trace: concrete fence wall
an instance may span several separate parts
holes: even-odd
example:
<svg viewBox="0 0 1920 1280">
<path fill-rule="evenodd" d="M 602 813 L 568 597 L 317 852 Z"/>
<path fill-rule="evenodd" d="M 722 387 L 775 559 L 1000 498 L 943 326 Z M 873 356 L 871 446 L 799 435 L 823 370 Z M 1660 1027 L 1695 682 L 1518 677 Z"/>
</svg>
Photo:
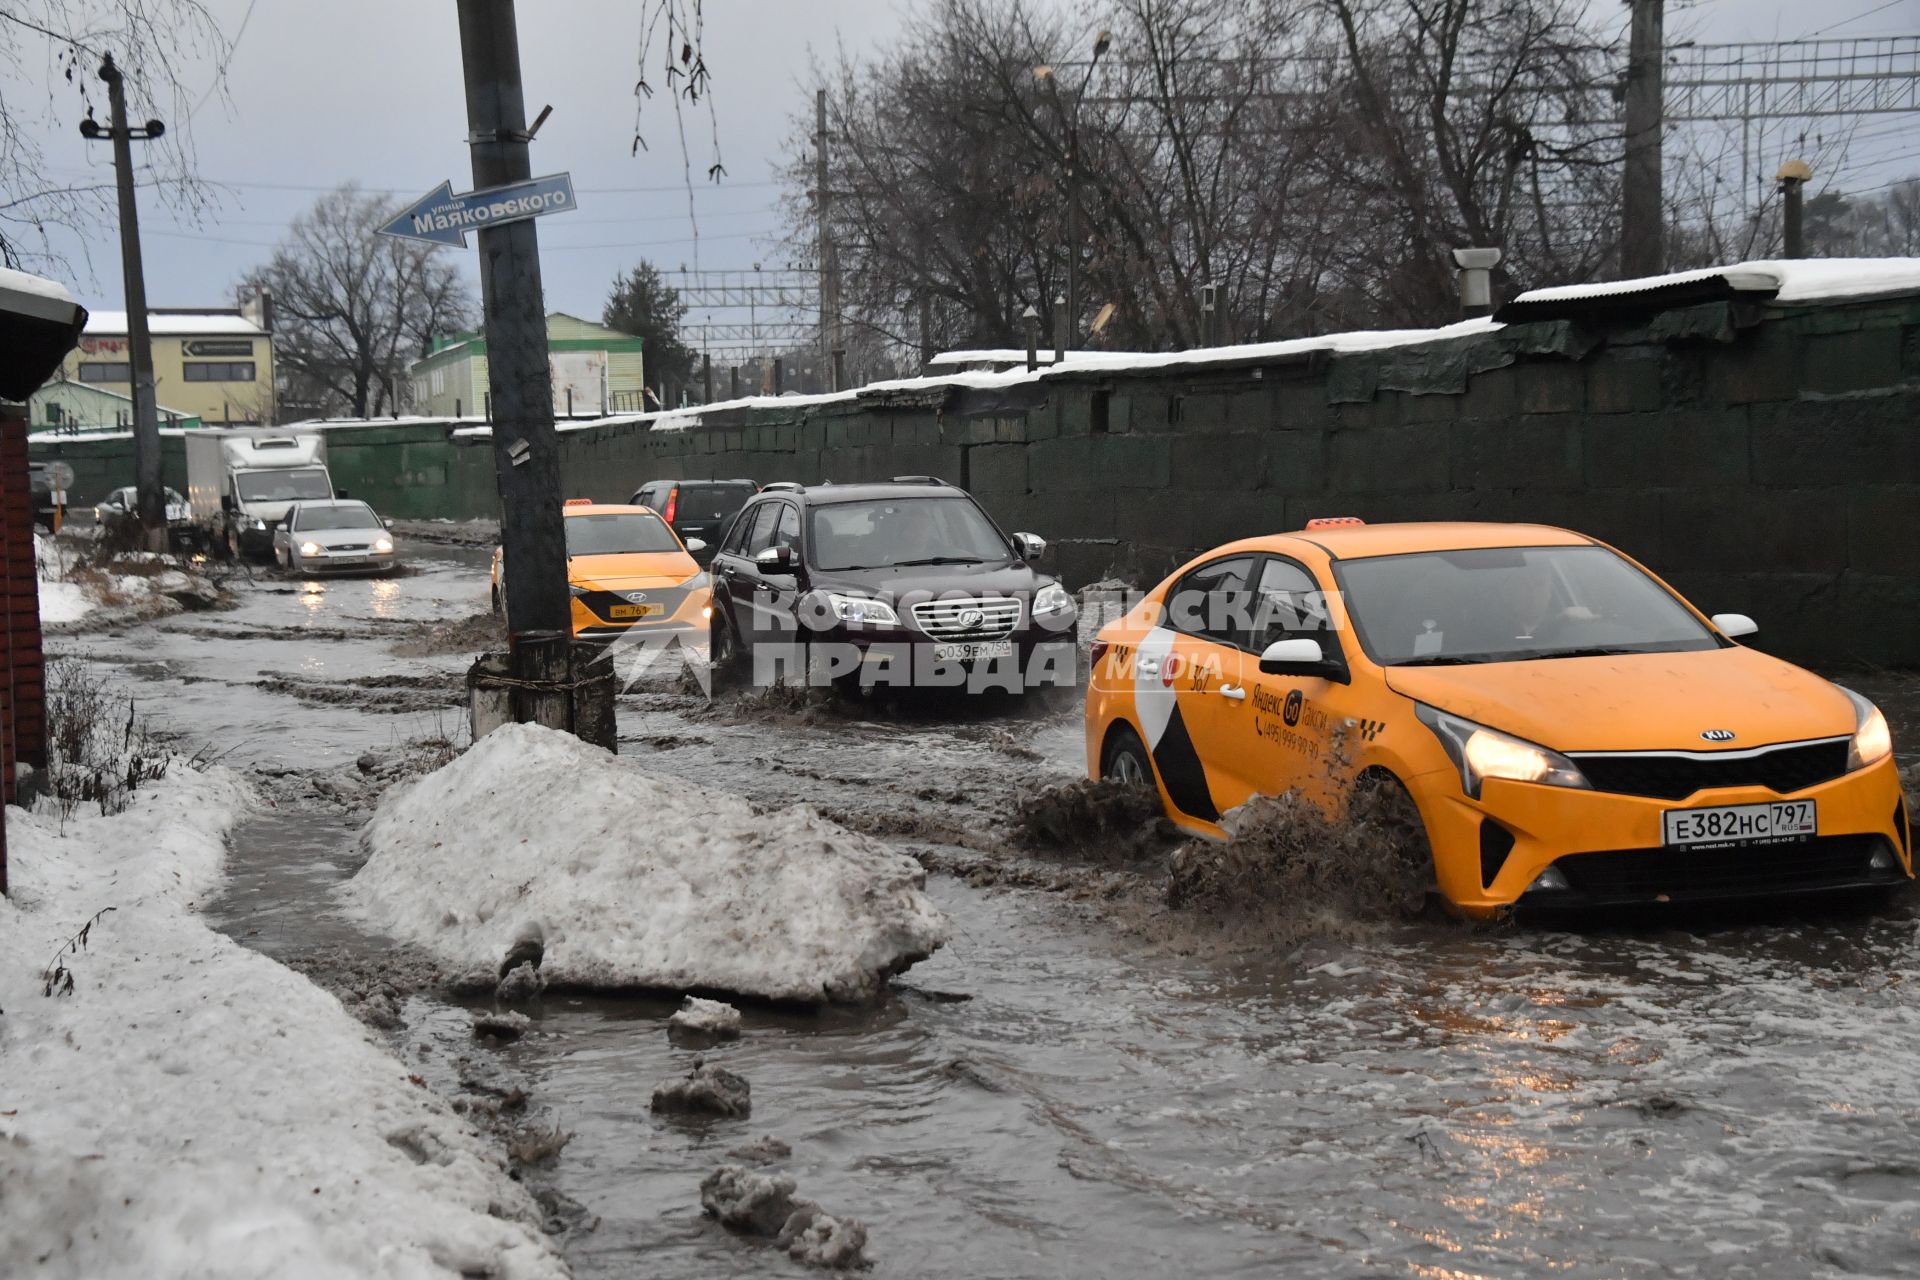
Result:
<svg viewBox="0 0 1920 1280">
<path fill-rule="evenodd" d="M 858 399 L 715 409 L 679 431 L 622 421 L 563 432 L 561 454 L 567 495 L 622 500 L 646 479 L 729 477 L 847 482 L 905 474 L 938 474 L 970 489 L 1006 527 L 1047 536 L 1070 583 L 1115 573 L 1147 582 L 1197 551 L 1232 538 L 1296 528 L 1315 515 L 1357 515 L 1370 521 L 1453 519 L 1550 522 L 1599 536 L 1644 561 L 1709 610 L 1753 613 L 1770 649 L 1808 659 L 1920 665 L 1920 298 L 1901 297 L 1805 308 L 1716 303 L 1598 328 L 1565 321 L 1523 325 L 1414 347 L 1059 375 L 986 389 L 947 384 L 862 393 Z M 494 515 L 491 451 L 485 440 L 450 442 L 431 426 L 335 430 L 329 446 L 337 482 L 398 516 Z"/>
</svg>

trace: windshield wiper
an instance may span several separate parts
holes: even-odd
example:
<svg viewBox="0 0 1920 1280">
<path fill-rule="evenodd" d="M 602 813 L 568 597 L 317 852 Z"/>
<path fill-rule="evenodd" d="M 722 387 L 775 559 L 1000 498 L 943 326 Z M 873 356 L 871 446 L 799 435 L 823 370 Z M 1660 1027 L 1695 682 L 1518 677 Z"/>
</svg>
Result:
<svg viewBox="0 0 1920 1280">
<path fill-rule="evenodd" d="M 917 566 L 986 563 L 982 558 L 974 557 L 935 556 L 926 558 L 897 561 L 893 562 L 894 566 Z"/>
<path fill-rule="evenodd" d="M 1507 660 L 1509 655 L 1486 653 L 1475 653 L 1471 654 L 1439 654 L 1406 659 L 1387 664 L 1394 667 L 1470 665 L 1496 661 Z"/>
<path fill-rule="evenodd" d="M 1635 648 L 1610 647 L 1602 646 L 1582 646 L 1538 651 L 1523 655 L 1527 659 L 1551 659 L 1596 656 L 1619 656 L 1645 653 L 1651 651 Z"/>
</svg>

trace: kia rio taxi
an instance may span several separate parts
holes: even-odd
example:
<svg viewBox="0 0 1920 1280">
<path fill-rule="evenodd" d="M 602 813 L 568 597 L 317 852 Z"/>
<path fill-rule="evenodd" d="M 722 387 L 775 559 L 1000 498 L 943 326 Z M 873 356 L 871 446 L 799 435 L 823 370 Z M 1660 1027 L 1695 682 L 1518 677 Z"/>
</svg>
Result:
<svg viewBox="0 0 1920 1280">
<path fill-rule="evenodd" d="M 646 507 L 571 499 L 563 507 L 572 634 L 580 640 L 609 641 L 642 633 L 681 634 L 705 644 L 711 600 L 708 578 L 667 524 Z M 492 564 L 492 594 L 494 611 L 506 617 L 504 578 L 507 569 L 502 548 L 496 548 Z"/>
<path fill-rule="evenodd" d="M 1439 893 L 1458 912 L 1485 917 L 1517 903 L 1557 907 L 1697 900 L 1887 886 L 1913 878 L 1911 832 L 1885 718 L 1862 696 L 1734 641 L 1756 629 L 1742 614 L 1704 616 L 1639 564 L 1589 537 L 1545 526 L 1478 524 L 1364 525 L 1348 518 L 1221 546 L 1191 561 L 1097 635 L 1085 719 L 1089 775 L 1153 783 L 1177 825 L 1217 839 L 1223 814 L 1254 796 L 1297 789 L 1336 815 L 1355 780 L 1382 777 L 1405 789 L 1424 823 Z"/>
</svg>

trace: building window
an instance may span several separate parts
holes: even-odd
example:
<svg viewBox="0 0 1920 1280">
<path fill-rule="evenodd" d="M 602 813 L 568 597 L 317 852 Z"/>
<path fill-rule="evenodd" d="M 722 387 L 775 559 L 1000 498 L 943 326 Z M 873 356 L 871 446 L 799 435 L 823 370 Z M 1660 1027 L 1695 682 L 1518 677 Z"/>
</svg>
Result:
<svg viewBox="0 0 1920 1280">
<path fill-rule="evenodd" d="M 255 380 L 255 363 L 251 361 L 241 362 L 191 362 L 183 364 L 183 379 L 188 382 L 250 382 Z"/>
<path fill-rule="evenodd" d="M 129 383 L 131 379 L 130 362 L 96 362 L 94 363 L 82 363 L 78 366 L 79 380 L 85 383 Z"/>
</svg>

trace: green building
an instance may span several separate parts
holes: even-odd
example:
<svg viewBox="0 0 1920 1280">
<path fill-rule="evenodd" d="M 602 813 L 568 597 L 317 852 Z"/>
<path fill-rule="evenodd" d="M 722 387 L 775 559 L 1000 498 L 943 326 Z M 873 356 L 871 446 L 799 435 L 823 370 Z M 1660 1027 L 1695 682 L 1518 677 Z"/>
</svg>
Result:
<svg viewBox="0 0 1920 1280">
<path fill-rule="evenodd" d="M 557 311 L 547 316 L 549 355 L 553 376 L 553 405 L 556 416 L 597 417 L 612 413 L 642 411 L 643 367 L 642 339 Z M 487 416 L 489 411 L 487 346 L 483 331 L 457 334 L 435 340 L 431 351 L 411 366 L 415 414 L 428 417 Z"/>
<path fill-rule="evenodd" d="M 132 398 L 128 395 L 86 382 L 57 378 L 31 394 L 28 403 L 29 432 L 70 433 L 131 430 L 133 414 Z M 169 428 L 197 428 L 204 424 L 199 416 L 158 405 L 157 412 L 159 426 Z"/>
</svg>

